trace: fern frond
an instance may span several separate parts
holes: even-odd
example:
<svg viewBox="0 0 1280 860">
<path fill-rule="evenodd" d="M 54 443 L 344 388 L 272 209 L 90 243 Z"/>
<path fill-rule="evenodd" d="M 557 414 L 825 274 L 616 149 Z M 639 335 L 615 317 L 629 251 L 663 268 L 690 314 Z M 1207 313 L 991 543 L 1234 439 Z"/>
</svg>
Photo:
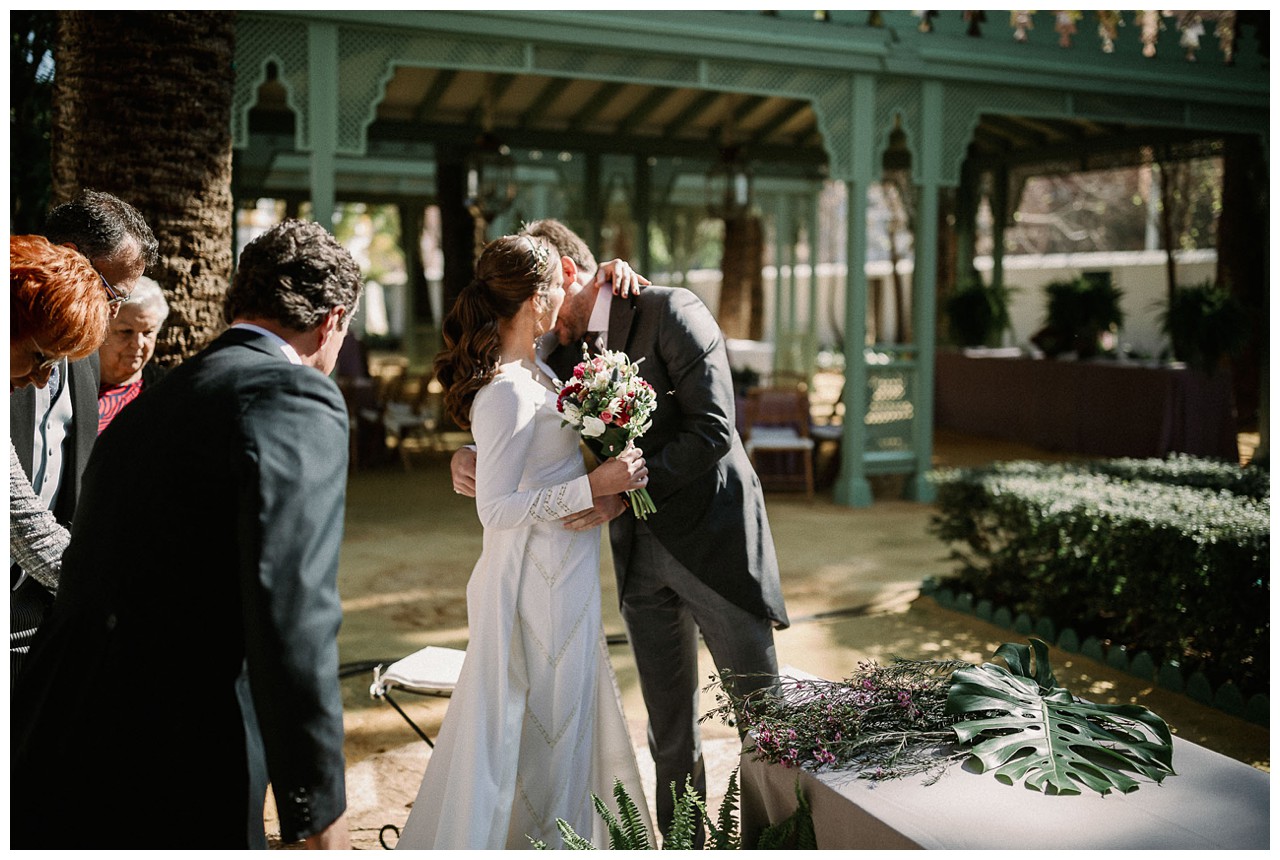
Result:
<svg viewBox="0 0 1280 860">
<path fill-rule="evenodd" d="M 692 850 L 697 826 L 699 822 L 698 796 L 692 785 L 691 777 L 687 775 L 683 794 L 677 796 L 674 780 L 670 785 L 674 806 L 672 821 L 663 843 L 663 850 Z"/>
<path fill-rule="evenodd" d="M 621 780 L 615 779 L 613 793 L 618 807 L 626 848 L 633 850 L 651 850 L 650 834 L 637 805 L 627 791 Z"/>
<path fill-rule="evenodd" d="M 795 787 L 797 806 L 794 812 L 784 820 L 765 828 L 761 834 L 756 847 L 761 850 L 799 849 L 816 850 L 816 835 L 814 829 L 811 808 L 807 799 L 801 788 L 800 780 L 797 776 Z"/>
<path fill-rule="evenodd" d="M 556 823 L 564 842 L 564 848 L 568 850 L 594 850 L 595 846 L 587 839 L 577 834 L 569 823 L 563 819 L 557 818 Z"/>
<path fill-rule="evenodd" d="M 591 797 L 594 808 L 602 820 L 609 834 L 609 842 L 608 849 L 613 850 L 621 850 L 631 846 L 625 845 L 625 835 L 618 821 L 603 801 L 592 792 Z"/>
<path fill-rule="evenodd" d="M 720 849 L 736 850 L 741 848 L 741 838 L 737 816 L 740 791 L 737 779 L 738 767 L 731 772 L 725 795 L 718 812 L 718 822 L 713 824 L 708 815 L 706 820 L 713 848 Z"/>
<path fill-rule="evenodd" d="M 793 817 L 796 819 L 796 849 L 801 850 L 816 850 L 817 846 L 812 811 L 807 797 L 802 790 L 799 777 L 797 777 L 795 788 L 797 800 L 797 809 Z"/>
</svg>

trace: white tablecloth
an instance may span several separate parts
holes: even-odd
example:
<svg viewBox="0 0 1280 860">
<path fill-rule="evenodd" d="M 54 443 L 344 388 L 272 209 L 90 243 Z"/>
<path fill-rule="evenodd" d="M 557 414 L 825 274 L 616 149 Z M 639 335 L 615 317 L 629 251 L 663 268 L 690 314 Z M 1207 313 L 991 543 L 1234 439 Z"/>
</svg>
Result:
<svg viewBox="0 0 1280 860">
<path fill-rule="evenodd" d="M 1048 796 L 1017 784 L 1010 786 L 956 764 L 934 785 L 924 786 L 920 777 L 872 782 L 840 772 L 815 774 L 754 761 L 744 753 L 740 773 L 744 844 L 753 845 L 763 827 L 786 818 L 795 808 L 795 781 L 798 776 L 812 807 L 818 849 L 889 848 L 978 849 L 1265 849 L 1269 848 L 1269 774 L 1176 737 L 1172 754 L 1175 773 L 1159 784 L 1144 781 L 1139 789 L 1126 795 L 1114 791 L 1104 797 L 1086 788 L 1077 796 Z"/>
</svg>

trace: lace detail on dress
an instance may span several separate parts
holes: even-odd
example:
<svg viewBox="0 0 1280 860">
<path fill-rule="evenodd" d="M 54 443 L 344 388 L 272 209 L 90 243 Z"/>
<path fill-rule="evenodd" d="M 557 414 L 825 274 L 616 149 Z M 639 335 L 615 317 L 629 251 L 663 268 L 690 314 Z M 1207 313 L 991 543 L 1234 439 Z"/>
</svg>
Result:
<svg viewBox="0 0 1280 860">
<path fill-rule="evenodd" d="M 535 491 L 528 512 L 533 519 L 544 522 L 551 522 L 562 518 L 576 512 L 576 508 L 566 502 L 569 491 L 569 484 L 561 484 Z"/>
</svg>

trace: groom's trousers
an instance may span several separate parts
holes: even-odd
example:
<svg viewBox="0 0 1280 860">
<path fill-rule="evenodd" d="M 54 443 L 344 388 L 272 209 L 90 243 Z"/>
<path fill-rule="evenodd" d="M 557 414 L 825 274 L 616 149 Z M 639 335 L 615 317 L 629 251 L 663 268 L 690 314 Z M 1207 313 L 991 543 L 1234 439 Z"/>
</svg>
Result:
<svg viewBox="0 0 1280 860">
<path fill-rule="evenodd" d="M 625 582 L 619 583 L 621 610 L 638 669 L 642 693 L 648 713 L 648 740 L 656 771 L 656 814 L 658 827 L 665 835 L 673 817 L 672 781 L 680 795 L 688 776 L 705 801 L 706 781 L 698 728 L 699 707 L 698 632 L 702 634 L 718 670 L 727 668 L 744 677 L 737 685 L 741 694 L 776 682 L 777 666 L 771 622 L 736 606 L 707 586 L 668 552 L 642 522 L 637 521 Z M 704 837 L 700 818 L 696 847 L 700 848 Z"/>
</svg>

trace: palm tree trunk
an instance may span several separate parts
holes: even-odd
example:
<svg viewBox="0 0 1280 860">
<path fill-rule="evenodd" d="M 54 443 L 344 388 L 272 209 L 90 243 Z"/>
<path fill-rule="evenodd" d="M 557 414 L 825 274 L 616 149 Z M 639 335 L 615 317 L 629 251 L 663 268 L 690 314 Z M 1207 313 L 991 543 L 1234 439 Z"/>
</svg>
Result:
<svg viewBox="0 0 1280 860">
<path fill-rule="evenodd" d="M 170 366 L 199 350 L 223 328 L 222 305 L 232 268 L 231 107 L 233 84 L 234 12 L 59 12 L 51 151 L 52 203 L 64 202 L 86 188 L 113 193 L 137 207 L 152 228 L 159 243 L 160 263 L 147 273 L 163 287 L 172 310 L 156 349 L 156 361 Z"/>
</svg>

